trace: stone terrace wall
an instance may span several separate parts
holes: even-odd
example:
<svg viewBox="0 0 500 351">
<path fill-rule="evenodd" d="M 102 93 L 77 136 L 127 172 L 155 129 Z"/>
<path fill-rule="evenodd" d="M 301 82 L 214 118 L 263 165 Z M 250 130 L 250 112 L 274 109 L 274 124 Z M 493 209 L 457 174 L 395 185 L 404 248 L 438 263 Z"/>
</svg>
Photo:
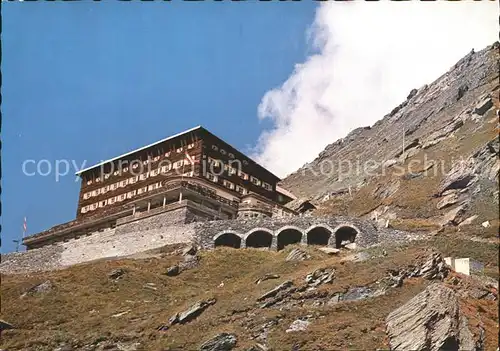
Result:
<svg viewBox="0 0 500 351">
<path fill-rule="evenodd" d="M 194 242 L 203 248 L 208 249 L 213 248 L 215 236 L 225 231 L 235 233 L 244 239 L 249 232 L 256 229 L 264 229 L 277 236 L 280 231 L 286 228 L 294 228 L 303 233 L 302 240 L 304 241 L 308 231 L 315 226 L 322 226 L 328 229 L 333 233 L 342 226 L 349 226 L 355 228 L 358 232 L 355 243 L 362 247 L 376 244 L 382 241 L 409 240 L 408 233 L 386 229 L 377 229 L 372 222 L 349 217 L 308 217 L 264 218 L 226 220 L 185 223 L 192 221 L 195 215 L 188 209 L 184 207 L 174 211 L 157 214 L 149 217 L 140 216 L 136 219 L 126 221 L 115 228 L 93 233 L 87 236 L 20 253 L 15 253 L 3 255 L 0 265 L 0 273 L 15 273 L 32 272 L 60 268 L 79 263 L 110 257 L 125 256 L 171 244 Z"/>
<path fill-rule="evenodd" d="M 0 266 L 0 273 L 21 273 L 48 270 L 62 268 L 71 265 L 108 257 L 125 256 L 175 243 L 187 243 L 192 241 L 195 233 L 194 227 L 196 223 L 184 224 L 184 220 L 188 220 L 192 217 L 186 211 L 186 207 L 178 210 L 136 220 L 111 229 L 92 233 L 90 235 L 40 248 L 31 250 L 25 252 L 2 255 Z"/>
<path fill-rule="evenodd" d="M 377 228 L 369 221 L 346 217 L 337 216 L 335 217 L 296 217 L 239 219 L 224 221 L 214 221 L 199 223 L 196 228 L 195 242 L 203 248 L 212 248 L 215 236 L 223 232 L 232 232 L 243 238 L 251 231 L 258 228 L 267 230 L 276 236 L 282 229 L 289 227 L 296 228 L 305 234 L 308 230 L 317 225 L 321 225 L 327 228 L 333 233 L 338 228 L 342 226 L 349 226 L 359 230 L 356 239 L 356 243 L 360 246 L 367 246 L 375 244 L 379 242 Z"/>
</svg>

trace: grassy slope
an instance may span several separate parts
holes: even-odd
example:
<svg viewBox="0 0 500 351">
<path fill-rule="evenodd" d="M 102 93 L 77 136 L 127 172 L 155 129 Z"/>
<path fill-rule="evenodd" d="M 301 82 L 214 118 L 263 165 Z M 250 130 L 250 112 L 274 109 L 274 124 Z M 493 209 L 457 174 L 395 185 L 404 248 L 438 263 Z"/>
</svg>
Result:
<svg viewBox="0 0 500 351">
<path fill-rule="evenodd" d="M 268 341 L 273 350 L 291 349 L 294 344 L 302 345 L 301 350 L 324 350 L 353 348 L 362 349 L 373 349 L 387 346 L 384 321 L 387 314 L 422 290 L 428 282 L 417 279 L 407 280 L 402 288 L 391 290 L 387 295 L 359 302 L 341 303 L 332 307 L 313 307 L 311 301 L 302 306 L 282 311 L 275 309 L 259 309 L 255 303 L 257 297 L 288 278 L 301 285 L 306 274 L 317 268 L 334 266 L 337 277 L 333 283 L 319 288 L 332 293 L 354 286 L 365 285 L 385 276 L 387 269 L 413 264 L 427 253 L 429 243 L 416 243 L 408 247 L 390 248 L 388 256 L 357 263 L 341 263 L 341 257 L 329 257 L 308 247 L 313 259 L 301 262 L 284 262 L 288 249 L 279 253 L 248 249 L 244 250 L 220 249 L 203 253 L 200 266 L 173 278 L 161 274 L 181 257 L 164 253 L 162 257 L 137 260 L 106 260 L 72 267 L 65 270 L 28 276 L 2 276 L 2 317 L 16 325 L 18 329 L 4 332 L 1 347 L 11 350 L 51 350 L 62 342 L 81 345 L 103 340 L 124 341 L 140 341 L 144 350 L 194 350 L 205 340 L 219 332 L 235 332 L 238 336 L 238 349 L 253 345 L 250 335 L 266 322 L 279 317 L 281 322 L 269 333 Z M 178 325 L 165 332 L 155 331 L 158 326 L 167 322 L 170 317 L 200 299 L 216 297 L 218 301 L 195 320 L 185 325 Z M 496 302 L 476 301 L 464 301 L 470 313 L 478 313 L 488 328 L 488 349 L 494 349 L 496 333 L 490 330 L 497 324 Z M 284 333 L 294 318 L 312 314 L 316 317 L 307 333 Z M 49 279 L 55 287 L 46 294 L 20 299 L 20 295 L 32 286 Z M 115 283 L 106 276 L 112 268 L 123 267 L 129 272 Z M 267 273 L 280 274 L 280 279 L 266 281 L 256 286 L 255 281 Z M 484 244 L 483 250 L 492 258 L 495 245 Z M 154 283 L 157 290 L 144 288 L 145 283 Z M 125 311 L 129 313 L 116 318 L 110 316 Z M 217 287 L 223 280 L 224 288 Z"/>
</svg>

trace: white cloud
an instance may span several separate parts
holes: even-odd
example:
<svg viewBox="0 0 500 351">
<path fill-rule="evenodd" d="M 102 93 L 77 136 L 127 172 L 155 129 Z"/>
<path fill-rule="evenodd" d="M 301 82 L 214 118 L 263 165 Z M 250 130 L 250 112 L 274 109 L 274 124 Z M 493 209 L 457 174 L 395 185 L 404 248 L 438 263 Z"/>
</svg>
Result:
<svg viewBox="0 0 500 351">
<path fill-rule="evenodd" d="M 308 58 L 305 63 L 297 65 L 287 81 L 280 87 L 267 91 L 258 109 L 259 119 L 270 118 L 275 126 L 261 135 L 253 156 L 260 163 L 280 176 L 285 176 L 315 158 L 327 144 L 345 136 L 354 128 L 373 124 L 406 98 L 410 90 L 431 82 L 444 73 L 472 49 L 480 50 L 498 39 L 498 5 L 496 1 L 423 2 L 419 1 L 342 2 L 330 1 L 319 6 L 310 33 L 316 53 Z"/>
</svg>

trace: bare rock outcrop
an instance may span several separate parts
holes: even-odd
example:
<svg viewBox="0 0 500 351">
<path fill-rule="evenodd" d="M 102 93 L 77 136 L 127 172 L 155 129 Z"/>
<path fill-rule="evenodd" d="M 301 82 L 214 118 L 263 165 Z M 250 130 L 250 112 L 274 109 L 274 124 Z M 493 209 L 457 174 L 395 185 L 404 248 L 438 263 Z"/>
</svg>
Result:
<svg viewBox="0 0 500 351">
<path fill-rule="evenodd" d="M 229 351 L 233 349 L 236 345 L 237 339 L 236 335 L 228 333 L 221 333 L 203 343 L 200 348 L 200 351 Z"/>
<path fill-rule="evenodd" d="M 311 257 L 304 251 L 297 248 L 295 248 L 289 253 L 285 260 L 288 261 L 302 261 L 307 259 Z"/>
<path fill-rule="evenodd" d="M 461 315 L 457 298 L 453 290 L 439 283 L 429 285 L 426 290 L 417 295 L 405 304 L 389 314 L 385 321 L 391 350 L 477 350 L 471 331 L 468 329 L 466 317 Z"/>
<path fill-rule="evenodd" d="M 188 309 L 182 312 L 178 313 L 171 317 L 169 321 L 171 325 L 176 324 L 183 324 L 188 322 L 195 318 L 199 315 L 206 309 L 210 306 L 216 303 L 216 299 L 210 299 L 205 301 L 206 300 L 199 301 L 193 305 Z"/>
</svg>

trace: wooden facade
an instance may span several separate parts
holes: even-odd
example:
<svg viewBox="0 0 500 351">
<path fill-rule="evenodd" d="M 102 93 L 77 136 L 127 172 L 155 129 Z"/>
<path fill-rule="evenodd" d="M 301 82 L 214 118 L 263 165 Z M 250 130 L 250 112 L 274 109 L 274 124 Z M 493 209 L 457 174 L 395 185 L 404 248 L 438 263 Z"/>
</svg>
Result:
<svg viewBox="0 0 500 351">
<path fill-rule="evenodd" d="M 275 188 L 279 178 L 234 148 L 202 127 L 197 127 L 190 130 L 91 167 L 77 173 L 82 179 L 77 212 L 77 220 L 109 215 L 123 208 L 126 204 L 131 203 L 148 193 L 161 191 L 162 183 L 170 177 L 203 178 L 210 181 L 223 192 L 229 201 L 235 201 L 250 193 L 255 193 L 275 203 L 279 199 Z"/>
</svg>

